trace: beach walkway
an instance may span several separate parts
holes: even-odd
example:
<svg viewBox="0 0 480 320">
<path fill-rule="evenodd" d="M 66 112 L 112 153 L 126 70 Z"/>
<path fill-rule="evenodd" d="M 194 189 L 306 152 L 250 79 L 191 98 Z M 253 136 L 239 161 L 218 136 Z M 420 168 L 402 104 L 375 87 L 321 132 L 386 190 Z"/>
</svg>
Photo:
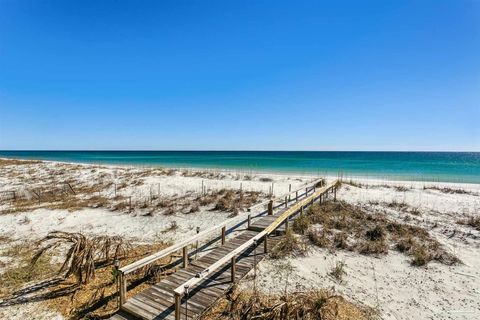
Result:
<svg viewBox="0 0 480 320">
<path fill-rule="evenodd" d="M 234 283 L 239 281 L 251 271 L 256 271 L 256 266 L 279 241 L 284 230 L 289 227 L 290 220 L 316 201 L 323 201 L 331 194 L 336 197 L 337 182 L 326 185 L 323 181 L 306 188 L 304 193 L 294 191 L 282 198 L 280 204 L 275 206 L 276 199 L 269 200 L 267 204 L 267 210 L 254 216 L 250 214 L 241 226 L 235 225 L 235 234 L 227 240 L 226 235 L 226 226 L 228 222 L 222 224 L 175 245 L 120 269 L 119 285 L 120 289 L 119 295 L 121 307 L 119 312 L 110 318 L 114 320 L 137 319 L 196 319 L 230 289 Z M 183 268 L 176 272 L 167 276 L 157 283 L 126 300 L 126 276 L 130 273 L 179 250 L 183 251 Z M 221 244 L 196 260 L 190 260 L 194 256 L 187 253 L 188 245 L 195 242 L 200 238 L 218 229 L 222 230 L 220 238 Z"/>
</svg>

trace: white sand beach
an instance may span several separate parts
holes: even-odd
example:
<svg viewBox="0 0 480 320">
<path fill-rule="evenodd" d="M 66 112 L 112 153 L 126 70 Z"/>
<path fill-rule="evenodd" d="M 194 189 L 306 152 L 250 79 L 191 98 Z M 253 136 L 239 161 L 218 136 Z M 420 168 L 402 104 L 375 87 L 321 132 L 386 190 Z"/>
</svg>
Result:
<svg viewBox="0 0 480 320">
<path fill-rule="evenodd" d="M 197 227 L 204 230 L 234 216 L 243 220 L 247 207 L 268 198 L 273 186 L 273 194 L 277 196 L 302 187 L 318 178 L 317 176 L 297 176 L 281 174 L 253 174 L 209 170 L 163 169 L 97 165 L 85 165 L 49 162 L 25 162 L 19 163 L 3 160 L 0 164 L 0 235 L 0 275 L 18 264 L 16 257 L 8 254 L 9 248 L 19 244 L 36 242 L 52 231 L 78 232 L 90 236 L 101 235 L 118 236 L 137 244 L 146 244 L 157 241 L 175 242 L 195 234 Z M 309 253 L 304 256 L 291 256 L 280 261 L 268 258 L 260 263 L 256 280 L 250 275 L 240 284 L 243 289 L 250 289 L 254 280 L 264 292 L 281 292 L 285 287 L 276 275 L 280 264 L 289 264 L 291 268 L 288 291 L 303 288 L 332 288 L 347 299 L 379 309 L 381 319 L 475 319 L 480 317 L 480 229 L 457 222 L 480 216 L 480 185 L 406 181 L 360 179 L 345 179 L 337 195 L 339 200 L 362 208 L 369 213 L 381 212 L 393 220 L 423 228 L 449 252 L 462 261 L 456 265 L 447 265 L 434 261 L 425 266 L 412 266 L 409 257 L 390 248 L 386 254 L 379 257 L 341 250 L 332 251 L 309 244 Z M 0 307 L 0 319 L 47 319 L 66 317 L 40 302 Z M 203 205 L 198 203 L 200 195 L 228 190 L 245 192 L 244 205 L 232 208 L 219 206 L 213 202 Z M 344 263 L 345 274 L 341 281 L 332 278 L 328 273 L 338 261 Z M 63 196 L 75 200 L 66 204 L 60 200 Z M 10 199 L 14 190 L 16 200 Z M 326 177 L 328 182 L 336 177 Z"/>
</svg>

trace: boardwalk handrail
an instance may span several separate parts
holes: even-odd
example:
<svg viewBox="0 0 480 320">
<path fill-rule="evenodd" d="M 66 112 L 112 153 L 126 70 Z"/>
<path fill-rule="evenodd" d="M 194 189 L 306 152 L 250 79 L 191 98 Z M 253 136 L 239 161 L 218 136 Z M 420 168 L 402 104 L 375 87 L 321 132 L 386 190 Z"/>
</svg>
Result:
<svg viewBox="0 0 480 320">
<path fill-rule="evenodd" d="M 223 265 L 232 259 L 237 255 L 246 249 L 271 233 L 290 216 L 296 213 L 313 199 L 315 199 L 321 195 L 338 186 L 338 180 L 317 190 L 310 196 L 296 203 L 284 212 L 264 230 L 229 253 L 192 278 L 174 289 L 176 308 L 178 307 L 180 297 L 185 293 L 187 289 L 196 285 Z"/>
<path fill-rule="evenodd" d="M 134 262 L 119 269 L 120 272 L 126 275 L 147 265 L 152 263 L 177 251 L 184 247 L 193 243 L 200 239 L 205 237 L 222 228 L 232 223 L 237 222 L 240 220 L 238 216 L 236 216 L 201 232 L 193 236 L 179 242 L 171 246 L 151 255 Z M 271 201 L 276 201 L 282 199 L 282 200 L 290 195 L 303 189 L 303 187 L 299 189 L 286 194 L 279 197 L 274 198 L 253 206 L 249 207 L 248 210 L 250 212 L 252 208 L 267 204 Z M 324 179 L 319 179 L 309 184 L 312 188 Z"/>
<path fill-rule="evenodd" d="M 160 251 L 118 269 L 119 295 L 120 301 L 120 305 L 124 304 L 126 300 L 127 284 L 126 276 L 131 273 L 156 261 L 182 249 L 183 249 L 183 265 L 186 266 L 188 262 L 188 254 L 187 250 L 188 246 L 222 228 L 222 245 L 225 240 L 226 226 L 232 223 L 238 223 L 240 219 L 236 216 L 223 222 L 175 244 Z M 296 201 L 303 195 L 307 196 L 309 191 L 314 190 L 316 186 L 324 184 L 324 179 L 317 179 L 312 182 L 307 184 L 307 187 L 303 186 L 299 189 L 288 193 L 280 197 L 270 199 L 259 204 L 262 205 L 282 199 L 287 204 L 290 199 L 291 194 L 296 193 Z M 242 225 L 246 221 L 250 224 L 251 215 L 250 210 L 259 205 L 254 205 L 248 209 L 248 215 L 242 215 L 248 217 L 246 220 L 242 221 Z M 305 193 L 299 194 L 297 193 L 305 187 Z M 259 212 L 257 216 L 266 213 L 264 212 Z"/>
<path fill-rule="evenodd" d="M 254 208 L 267 205 L 270 201 L 279 201 L 284 202 L 285 197 L 289 197 L 294 194 L 298 195 L 299 197 L 305 195 L 305 193 L 298 194 L 299 191 L 303 190 L 303 188 L 305 188 L 307 192 L 313 189 L 317 186 L 322 185 L 322 182 L 323 184 L 325 180 L 324 178 L 320 178 L 315 180 L 310 183 L 306 183 L 307 187 L 303 187 L 293 191 L 291 191 L 283 195 L 266 200 L 262 202 L 249 207 L 247 210 L 249 212 Z"/>
</svg>

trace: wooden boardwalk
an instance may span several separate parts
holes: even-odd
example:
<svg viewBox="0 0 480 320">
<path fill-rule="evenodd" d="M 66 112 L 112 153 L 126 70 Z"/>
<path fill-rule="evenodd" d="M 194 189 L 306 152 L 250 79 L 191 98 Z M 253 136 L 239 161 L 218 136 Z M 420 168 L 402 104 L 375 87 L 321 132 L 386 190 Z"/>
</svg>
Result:
<svg viewBox="0 0 480 320">
<path fill-rule="evenodd" d="M 269 204 L 269 215 L 261 216 L 251 223 L 249 214 L 247 228 L 236 232 L 235 236 L 227 241 L 225 237 L 226 228 L 222 226 L 222 245 L 212 249 L 207 253 L 196 260 L 190 261 L 185 243 L 181 243 L 177 246 L 151 256 L 119 270 L 125 275 L 178 248 L 183 248 L 183 254 L 184 268 L 166 277 L 159 282 L 146 289 L 127 300 L 120 289 L 121 310 L 110 318 L 114 320 L 150 319 L 196 319 L 238 281 L 245 277 L 266 255 L 279 241 L 281 232 L 288 228 L 290 219 L 316 200 L 322 201 L 328 194 L 336 192 L 337 183 L 322 187 L 315 192 L 315 184 L 310 191 L 306 189 L 304 195 L 299 196 L 297 191 L 295 199 L 285 199 L 282 205 L 274 207 L 271 200 Z M 120 277 L 119 282 L 121 286 L 125 278 Z M 128 287 L 124 282 L 123 287 Z M 196 240 L 195 237 L 189 240 Z"/>
<path fill-rule="evenodd" d="M 173 290 L 177 287 L 204 270 L 235 248 L 254 237 L 259 232 L 247 230 L 242 232 L 237 236 L 228 241 L 222 246 L 214 249 L 204 256 L 192 262 L 185 268 L 167 277 L 156 284 L 131 298 L 122 306 L 122 310 L 141 319 L 175 319 L 175 299 Z M 184 297 L 181 301 L 181 319 L 195 319 L 216 300 L 222 296 L 232 286 L 230 263 L 227 263 L 210 277 L 188 293 L 188 298 Z M 250 247 L 236 258 L 236 264 L 235 281 L 241 280 L 252 268 L 255 264 L 260 262 L 265 256 L 264 245 L 259 245 L 255 247 Z M 269 237 L 267 250 L 277 243 L 278 237 Z M 111 319 L 126 319 L 125 315 L 117 317 L 115 316 Z"/>
</svg>

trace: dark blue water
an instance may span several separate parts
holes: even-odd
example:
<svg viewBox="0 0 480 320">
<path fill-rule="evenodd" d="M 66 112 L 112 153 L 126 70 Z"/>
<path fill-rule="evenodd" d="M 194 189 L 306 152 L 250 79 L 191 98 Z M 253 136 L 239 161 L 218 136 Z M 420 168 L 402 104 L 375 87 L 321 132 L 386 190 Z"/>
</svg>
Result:
<svg viewBox="0 0 480 320">
<path fill-rule="evenodd" d="M 480 152 L 337 152 L 265 151 L 0 151 L 0 157 L 47 160 L 84 163 L 180 167 L 232 169 L 246 171 L 262 171 L 309 174 L 321 174 L 370 177 L 392 179 L 430 181 L 455 182 L 480 183 Z"/>
</svg>

